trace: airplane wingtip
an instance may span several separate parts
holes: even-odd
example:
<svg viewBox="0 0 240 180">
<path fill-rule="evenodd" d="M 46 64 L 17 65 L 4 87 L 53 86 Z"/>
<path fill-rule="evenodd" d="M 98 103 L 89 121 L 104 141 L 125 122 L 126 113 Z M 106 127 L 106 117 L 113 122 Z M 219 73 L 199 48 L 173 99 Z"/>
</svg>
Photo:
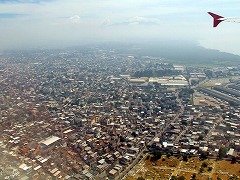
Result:
<svg viewBox="0 0 240 180">
<path fill-rule="evenodd" d="M 219 19 L 222 18 L 223 18 L 223 17 L 211 12 L 208 12 L 208 14 L 210 14 L 213 18 L 213 27 L 217 27 L 219 23 L 223 21 L 224 20 Z"/>
</svg>

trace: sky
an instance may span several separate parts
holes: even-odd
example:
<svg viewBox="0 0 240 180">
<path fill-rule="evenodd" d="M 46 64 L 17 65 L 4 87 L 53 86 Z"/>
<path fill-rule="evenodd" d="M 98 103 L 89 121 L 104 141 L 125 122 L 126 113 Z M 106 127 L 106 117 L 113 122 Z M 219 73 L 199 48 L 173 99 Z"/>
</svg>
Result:
<svg viewBox="0 0 240 180">
<path fill-rule="evenodd" d="M 0 0 L 0 50 L 19 48 L 55 48 L 79 45 L 83 44 L 105 42 L 145 42 L 167 40 L 190 41 L 207 48 L 216 49 L 222 51 L 240 55 L 240 38 L 239 33 L 240 27 L 240 23 L 223 22 L 216 28 L 212 28 L 212 17 L 206 13 L 210 11 L 225 17 L 240 17 L 240 0 L 203 0 L 199 1 L 187 0 Z"/>
</svg>

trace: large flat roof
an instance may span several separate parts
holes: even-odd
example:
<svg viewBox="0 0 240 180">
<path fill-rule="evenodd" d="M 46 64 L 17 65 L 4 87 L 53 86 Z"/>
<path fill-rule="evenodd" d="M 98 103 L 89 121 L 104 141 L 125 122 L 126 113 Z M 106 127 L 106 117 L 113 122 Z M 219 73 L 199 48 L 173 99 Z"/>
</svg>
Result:
<svg viewBox="0 0 240 180">
<path fill-rule="evenodd" d="M 57 141 L 61 139 L 62 138 L 60 138 L 56 136 L 50 136 L 52 137 L 48 137 L 45 141 L 41 142 L 43 144 L 47 146 L 48 146 Z"/>
</svg>

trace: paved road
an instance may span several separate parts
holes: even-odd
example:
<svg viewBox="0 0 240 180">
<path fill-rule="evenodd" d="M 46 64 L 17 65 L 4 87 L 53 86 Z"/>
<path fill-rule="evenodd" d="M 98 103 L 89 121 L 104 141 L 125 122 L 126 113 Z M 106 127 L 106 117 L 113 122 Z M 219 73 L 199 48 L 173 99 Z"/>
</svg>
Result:
<svg viewBox="0 0 240 180">
<path fill-rule="evenodd" d="M 218 120 L 215 122 L 213 126 L 209 131 L 205 138 L 206 141 L 208 141 L 212 134 L 213 131 L 214 133 L 214 131 L 217 126 L 218 125 L 222 122 L 223 122 L 224 119 L 223 119 L 221 115 L 220 115 Z"/>
<path fill-rule="evenodd" d="M 177 100 L 179 103 L 181 107 L 181 109 L 178 114 L 174 117 L 174 119 L 167 124 L 158 134 L 154 136 L 150 142 L 147 144 L 151 145 L 154 141 L 155 138 L 161 138 L 163 134 L 169 127 L 171 123 L 175 123 L 183 113 L 184 111 L 184 106 L 182 104 L 180 99 L 177 99 Z M 139 162 L 140 158 L 143 154 L 143 153 L 146 149 L 144 148 L 139 154 L 135 160 L 131 163 L 132 164 L 128 166 L 126 170 L 125 169 L 122 173 L 121 172 L 117 178 L 114 179 L 121 179 L 119 178 L 125 179 L 129 171 L 134 168 L 137 163 Z M 178 96 L 178 94 L 175 95 Z"/>
<path fill-rule="evenodd" d="M 146 149 L 147 148 L 143 148 L 143 149 L 133 161 L 128 167 L 115 178 L 115 180 L 121 179 L 125 179 L 128 173 L 131 169 L 135 167 L 135 165 L 139 163 L 140 159 L 143 159 L 141 157 Z"/>
</svg>

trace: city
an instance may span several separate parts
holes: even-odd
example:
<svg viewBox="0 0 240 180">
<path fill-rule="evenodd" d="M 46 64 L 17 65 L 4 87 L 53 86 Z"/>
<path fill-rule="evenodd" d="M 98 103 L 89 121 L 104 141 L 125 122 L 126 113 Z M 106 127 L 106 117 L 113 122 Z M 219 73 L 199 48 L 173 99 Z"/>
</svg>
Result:
<svg viewBox="0 0 240 180">
<path fill-rule="evenodd" d="M 240 67 L 220 67 L 206 68 L 171 64 L 163 58 L 120 53 L 112 49 L 94 47 L 86 49 L 14 51 L 1 54 L 0 59 L 0 78 L 1 84 L 0 91 L 1 95 L 0 104 L 0 146 L 1 152 L 0 179 L 124 179 L 129 172 L 146 154 L 160 151 L 166 154 L 178 155 L 195 157 L 222 158 L 230 161 L 234 160 L 239 162 L 240 154 L 240 113 L 240 91 L 239 81 Z"/>
</svg>

